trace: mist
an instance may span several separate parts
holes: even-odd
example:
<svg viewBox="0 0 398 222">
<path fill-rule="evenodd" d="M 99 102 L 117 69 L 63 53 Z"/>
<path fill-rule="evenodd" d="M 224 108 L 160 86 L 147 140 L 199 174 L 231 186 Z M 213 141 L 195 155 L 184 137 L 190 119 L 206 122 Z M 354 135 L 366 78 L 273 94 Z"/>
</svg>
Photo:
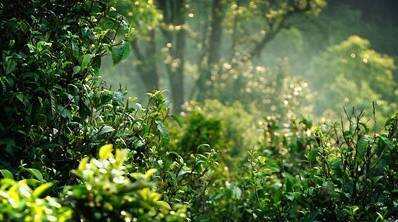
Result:
<svg viewBox="0 0 398 222">
<path fill-rule="evenodd" d="M 228 105 L 237 101 L 247 104 L 258 104 L 264 112 L 272 114 L 283 101 L 290 107 L 289 87 L 283 85 L 289 83 L 295 85 L 304 84 L 304 89 L 300 91 L 301 108 L 316 118 L 335 116 L 343 112 L 343 107 L 371 107 L 373 102 L 380 105 L 388 104 L 389 110 L 396 109 L 397 83 L 397 73 L 394 63 L 398 51 L 397 36 L 397 18 L 393 11 L 398 8 L 395 1 L 347 1 L 327 1 L 325 5 L 312 6 L 299 12 L 289 12 L 272 18 L 264 3 L 253 1 L 240 1 L 214 5 L 209 1 L 189 2 L 178 12 L 168 8 L 170 4 L 162 6 L 160 20 L 156 25 L 144 27 L 143 35 L 136 38 L 132 43 L 132 53 L 129 58 L 117 66 L 113 66 L 110 57 L 103 58 L 102 73 L 108 84 L 115 88 L 121 87 L 127 89 L 129 95 L 138 97 L 140 101 L 145 101 L 145 92 L 155 89 L 165 90 L 171 104 L 176 104 L 173 109 L 178 112 L 183 111 L 179 107 L 190 100 L 217 99 Z M 271 101 L 270 96 L 274 97 L 276 92 L 280 101 Z M 285 84 L 276 84 L 277 77 Z M 389 111 L 380 110 L 381 117 Z M 179 18 L 170 18 L 178 14 Z"/>
</svg>

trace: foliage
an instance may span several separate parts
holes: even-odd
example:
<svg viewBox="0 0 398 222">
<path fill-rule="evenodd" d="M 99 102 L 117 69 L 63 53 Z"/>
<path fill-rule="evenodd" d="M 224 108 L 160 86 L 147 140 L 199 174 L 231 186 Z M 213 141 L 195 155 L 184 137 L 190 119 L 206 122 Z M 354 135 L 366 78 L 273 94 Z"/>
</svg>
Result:
<svg viewBox="0 0 398 222">
<path fill-rule="evenodd" d="M 187 217 L 195 221 L 199 217 L 207 218 L 206 213 L 209 189 L 216 188 L 219 184 L 219 179 L 223 180 L 225 175 L 220 174 L 220 164 L 218 160 L 220 157 L 214 149 L 210 149 L 207 151 L 202 151 L 202 153 L 192 154 L 188 155 L 184 154 L 180 155 L 176 152 L 170 151 L 165 153 L 163 157 L 154 164 L 159 170 L 159 179 L 158 177 L 159 190 L 163 191 L 165 200 L 171 203 L 179 204 L 184 203 L 187 207 Z"/>
<path fill-rule="evenodd" d="M 255 113 L 259 112 L 264 116 L 275 116 L 279 121 L 288 120 L 312 111 L 311 105 L 309 104 L 312 98 L 312 93 L 308 88 L 308 82 L 296 77 L 289 69 L 288 61 L 281 61 L 277 69 L 264 66 L 255 66 L 249 62 L 243 62 L 235 61 L 231 64 L 225 62 L 220 72 L 219 78 L 214 80 L 214 91 L 211 93 L 213 98 L 218 99 L 226 104 L 230 104 L 239 101 L 245 108 L 249 112 Z"/>
<path fill-rule="evenodd" d="M 132 88 L 146 92 L 154 89 L 165 88 L 170 92 L 169 97 L 175 112 L 180 112 L 184 102 L 195 98 L 201 100 L 211 98 L 213 79 L 219 79 L 219 68 L 224 62 L 232 60 L 245 61 L 260 57 L 265 46 L 281 31 L 287 28 L 287 21 L 294 16 L 304 14 L 308 16 L 317 15 L 326 5 L 326 0 L 304 0 L 292 1 L 288 0 L 266 1 L 253 0 L 245 1 L 229 1 L 221 0 L 199 1 L 186 0 L 166 1 L 133 1 L 124 1 L 119 1 L 119 7 L 125 15 L 134 15 L 135 4 L 147 6 L 152 4 L 156 6 L 157 10 L 150 7 L 150 14 L 158 23 L 147 23 L 144 16 L 141 27 L 144 31 L 140 32 L 136 39 L 131 41 L 134 57 L 131 57 L 130 61 L 115 69 L 104 65 L 109 80 L 113 83 L 122 76 L 128 82 L 121 82 Z M 117 72 L 117 76 L 112 73 Z"/>
<path fill-rule="evenodd" d="M 68 221 L 71 217 L 72 210 L 67 207 L 65 207 L 60 204 L 58 199 L 48 196 L 43 197 L 45 192 L 51 187 L 51 183 L 40 183 L 39 181 L 31 179 L 27 179 L 16 181 L 11 178 L 5 178 L 0 181 L 0 221 L 25 221 L 29 222 L 38 221 L 59 221 L 61 222 Z"/>
<path fill-rule="evenodd" d="M 308 164 L 318 166 L 313 167 L 303 175 L 304 183 L 299 183 L 290 192 L 299 192 L 307 210 L 304 217 L 344 221 L 360 221 L 389 220 L 396 217 L 397 207 L 395 199 L 397 180 L 396 174 L 397 168 L 395 161 L 397 148 L 396 137 L 392 133 L 391 129 L 397 126 L 396 116 L 387 122 L 386 128 L 391 130 L 381 134 L 370 134 L 369 130 L 361 119 L 362 113 L 352 113 L 348 116 L 349 126 L 343 128 L 340 134 L 334 136 L 329 130 L 336 132 L 335 126 L 316 130 L 314 134 L 317 146 L 312 147 L 307 154 Z M 291 183 L 298 182 L 296 177 Z"/>
<path fill-rule="evenodd" d="M 260 221 L 264 220 L 273 221 L 283 220 L 322 221 L 374 221 L 395 220 L 397 211 L 396 194 L 397 179 L 396 152 L 397 148 L 396 129 L 396 117 L 392 118 L 386 125 L 387 131 L 380 134 L 371 134 L 361 119 L 361 113 L 349 116 L 349 125 L 341 131 L 334 125 L 313 126 L 308 120 L 293 123 L 287 128 L 275 128 L 275 123 L 265 129 L 264 142 L 257 148 L 249 152 L 248 158 L 244 160 L 233 177 L 226 178 L 225 184 L 217 183 L 217 188 L 208 193 L 208 210 L 199 215 L 201 219 L 213 221 Z"/>
<path fill-rule="evenodd" d="M 112 145 L 105 145 L 99 149 L 99 159 L 90 159 L 86 158 L 81 161 L 78 169 L 73 172 L 81 179 L 81 183 L 68 188 L 66 199 L 70 202 L 74 210 L 74 220 L 93 221 L 181 221 L 185 218 L 184 206 L 178 206 L 177 211 L 172 210 L 168 203 L 160 200 L 160 194 L 154 191 L 153 185 L 150 180 L 156 170 L 152 169 L 148 170 L 145 174 L 135 173 L 129 173 L 128 167 L 125 163 L 127 159 L 127 150 L 117 150 L 113 154 Z"/>
<path fill-rule="evenodd" d="M 337 107 L 342 107 L 346 104 L 365 107 L 370 101 L 376 101 L 380 104 L 389 104 L 389 106 L 382 106 L 383 109 L 388 108 L 394 109 L 396 105 L 396 95 L 397 85 L 394 80 L 393 73 L 395 68 L 393 58 L 382 55 L 370 48 L 369 42 L 357 36 L 351 36 L 346 40 L 337 45 L 330 47 L 312 62 L 311 68 L 306 77 L 312 79 L 311 84 L 311 88 L 317 89 L 318 93 L 316 102 L 317 113 L 321 114 L 328 111 L 337 110 Z M 385 113 L 389 113 L 392 111 L 386 110 L 380 110 Z"/>
<path fill-rule="evenodd" d="M 212 147 L 217 146 L 222 137 L 221 132 L 221 122 L 216 119 L 206 117 L 202 113 L 198 112 L 191 112 L 188 118 L 188 124 L 186 131 L 182 137 L 180 147 L 188 153 L 198 153 L 202 152 L 200 149 L 208 146 L 201 146 L 202 144 L 206 144 Z"/>
<path fill-rule="evenodd" d="M 137 0 L 133 1 L 127 0 L 121 0 L 116 2 L 117 6 L 117 11 L 121 13 L 128 20 L 129 24 L 133 24 L 135 29 L 133 34 L 140 35 L 144 35 L 147 30 L 148 32 L 148 27 L 152 27 L 159 24 L 161 17 L 159 13 L 153 0 Z"/>
<path fill-rule="evenodd" d="M 367 40 L 354 36 L 340 43 L 332 41 L 318 47 L 320 54 L 313 51 L 309 69 L 296 69 L 303 58 L 279 51 L 273 56 L 263 55 L 263 49 L 278 50 L 282 48 L 267 44 L 274 39 L 282 41 L 286 50 L 306 50 L 304 34 L 295 26 L 289 27 L 296 17 L 318 14 L 325 5 L 324 0 L 232 1 L 155 1 L 103 0 L 59 1 L 30 0 L 0 2 L 0 42 L 0 114 L 0 172 L 4 178 L 0 182 L 0 220 L 7 221 L 392 221 L 398 220 L 398 155 L 398 115 L 388 119 L 383 130 L 372 126 L 395 110 L 397 85 L 393 77 L 394 63 L 392 59 L 373 50 Z M 100 74 L 101 59 L 108 53 L 115 65 L 128 58 L 130 51 L 134 52 L 134 62 L 146 89 L 156 89 L 161 84 L 169 86 L 171 95 L 169 101 L 158 91 L 151 91 L 144 106 L 126 95 L 125 90 L 106 87 Z M 302 117 L 312 112 L 311 100 L 315 101 L 315 109 L 320 117 L 342 106 L 345 97 L 350 105 L 364 106 L 369 98 L 376 100 L 383 110 L 366 115 L 362 109 L 345 110 L 346 119 L 323 122 Z M 190 87 L 190 97 L 199 100 L 187 102 L 182 113 L 181 106 L 188 97 L 186 93 Z M 170 115 L 168 101 L 172 102 L 174 114 Z M 188 86 L 185 77 L 191 78 Z"/>
<path fill-rule="evenodd" d="M 131 172 L 132 166 L 126 163 L 128 156 L 128 150 L 116 150 L 114 153 L 112 145 L 105 145 L 99 149 L 99 159 L 85 158 L 81 160 L 78 168 L 72 172 L 79 177 L 79 183 L 64 187 L 64 192 L 59 193 L 60 199 L 48 196 L 42 197 L 52 185 L 52 183 L 43 183 L 34 179 L 26 179 L 18 181 L 13 181 L 11 172 L 2 170 L 3 175 L 7 176 L 1 182 L 0 203 L 1 207 L 0 214 L 1 219 L 5 221 L 70 221 L 71 219 L 81 221 L 183 221 L 186 216 L 186 207 L 182 204 L 177 204 L 172 207 L 166 202 L 161 200 L 161 195 L 155 191 L 155 184 L 151 177 L 156 173 L 156 169 L 150 169 L 144 174 Z"/>
<path fill-rule="evenodd" d="M 129 38 L 135 25 L 132 21 L 129 25 L 125 18 L 116 10 L 114 1 L 50 1 L 35 0 L 26 2 L 10 2 L 2 4 L 1 11 L 1 41 L 0 82 L 0 146 L 2 150 L 0 157 L 0 164 L 16 173 L 20 164 L 28 164 L 36 168 L 41 168 L 49 175 L 68 183 L 74 178 L 66 178 L 69 172 L 83 155 L 95 154 L 98 145 L 110 142 L 124 148 L 134 148 L 153 145 L 156 140 L 147 139 L 158 132 L 152 125 L 157 117 L 155 105 L 142 110 L 141 105 L 132 106 L 122 91 L 112 91 L 105 88 L 99 73 L 101 57 L 110 50 L 116 63 L 127 56 L 129 45 L 122 39 Z M 129 20 L 133 21 L 134 15 L 138 21 L 147 11 L 136 7 L 136 12 Z"/>
<path fill-rule="evenodd" d="M 207 144 L 219 151 L 223 152 L 223 156 L 237 156 L 246 149 L 254 146 L 258 137 L 259 133 L 256 132 L 256 125 L 255 118 L 247 112 L 241 104 L 237 102 L 229 106 L 224 105 L 220 102 L 216 100 L 206 100 L 202 102 L 194 102 L 188 103 L 185 107 L 185 113 L 183 117 L 183 126 L 179 133 L 183 134 L 179 145 L 182 149 L 191 147 L 191 149 L 200 146 L 202 144 Z M 180 135 L 174 135 L 177 140 Z"/>
</svg>

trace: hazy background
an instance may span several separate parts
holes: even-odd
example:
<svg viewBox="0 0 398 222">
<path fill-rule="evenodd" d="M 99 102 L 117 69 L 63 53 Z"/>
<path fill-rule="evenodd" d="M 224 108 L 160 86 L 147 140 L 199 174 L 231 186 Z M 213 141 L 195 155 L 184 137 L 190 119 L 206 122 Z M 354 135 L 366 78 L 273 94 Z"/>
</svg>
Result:
<svg viewBox="0 0 398 222">
<path fill-rule="evenodd" d="M 138 37 L 131 45 L 132 52 L 129 58 L 114 67 L 110 58 L 104 58 L 102 71 L 107 83 L 114 88 L 126 88 L 129 94 L 137 97 L 142 101 L 146 99 L 145 94 L 151 87 L 146 87 L 145 78 L 155 73 L 157 77 L 155 89 L 165 89 L 171 104 L 182 103 L 193 100 L 216 99 L 227 105 L 238 101 L 249 111 L 255 110 L 267 114 L 302 114 L 323 117 L 336 116 L 346 106 L 371 107 L 374 101 L 378 106 L 379 118 L 383 119 L 396 109 L 398 74 L 394 62 L 398 55 L 398 33 L 397 18 L 398 2 L 393 0 L 329 0 L 323 10 L 314 9 L 315 13 L 293 13 L 287 17 L 281 26 L 256 56 L 249 56 L 256 41 L 261 41 L 261 36 L 272 29 L 272 19 L 257 11 L 265 1 L 220 1 L 219 5 L 214 5 L 214 1 L 187 1 L 179 10 L 177 5 L 159 6 L 160 21 L 154 25 L 143 24 L 143 30 Z M 212 84 L 210 88 L 196 86 L 202 76 Z M 218 20 L 219 33 L 213 31 L 213 24 Z M 221 12 L 218 17 L 213 8 L 217 6 Z M 178 104 L 173 109 L 178 112 L 182 110 Z M 178 74 L 182 77 L 182 82 L 178 82 Z M 215 47 L 219 52 L 212 52 Z M 150 83 L 155 81 L 147 79 Z M 173 91 L 180 92 L 175 95 Z"/>
</svg>

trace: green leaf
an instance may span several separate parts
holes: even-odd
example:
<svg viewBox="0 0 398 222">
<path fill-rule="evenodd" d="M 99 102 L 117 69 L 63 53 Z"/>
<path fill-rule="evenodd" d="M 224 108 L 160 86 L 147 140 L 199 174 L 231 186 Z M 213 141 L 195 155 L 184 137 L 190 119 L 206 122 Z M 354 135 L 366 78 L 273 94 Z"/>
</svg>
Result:
<svg viewBox="0 0 398 222">
<path fill-rule="evenodd" d="M 242 194 L 242 193 L 241 189 L 237 186 L 233 186 L 231 190 L 232 192 L 233 198 L 236 199 L 240 199 Z"/>
<path fill-rule="evenodd" d="M 6 57 L 4 65 L 4 69 L 6 74 L 8 74 L 12 72 L 16 69 L 17 64 L 13 58 L 11 57 Z"/>
<path fill-rule="evenodd" d="M 73 73 L 76 74 L 80 72 L 81 71 L 81 67 L 79 66 L 74 66 L 73 69 Z"/>
<path fill-rule="evenodd" d="M 102 127 L 98 133 L 100 135 L 107 134 L 105 133 L 113 132 L 114 130 L 114 128 L 110 126 L 106 125 Z"/>
<path fill-rule="evenodd" d="M 169 140 L 169 136 L 167 128 L 165 127 L 162 121 L 156 120 L 155 122 L 157 126 L 157 128 L 162 137 L 162 141 L 165 143 L 167 143 Z"/>
<path fill-rule="evenodd" d="M 87 54 L 83 56 L 81 64 L 81 69 L 83 70 L 87 68 L 91 61 L 91 55 L 89 54 Z"/>
<path fill-rule="evenodd" d="M 167 202 L 163 201 L 157 201 L 157 204 L 162 208 L 167 210 L 171 210 L 171 208 L 169 204 Z"/>
<path fill-rule="evenodd" d="M 74 196 L 78 198 L 80 198 L 84 195 L 87 190 L 85 189 L 84 185 L 74 185 L 72 191 Z"/>
<path fill-rule="evenodd" d="M 121 61 L 125 59 L 129 56 L 130 52 L 130 44 L 128 42 L 124 42 L 121 46 L 112 48 L 111 52 L 113 63 L 114 65 L 119 63 Z"/>
<path fill-rule="evenodd" d="M 19 92 L 15 94 L 16 98 L 22 103 L 25 104 L 25 95 L 24 97 L 23 93 Z"/>
<path fill-rule="evenodd" d="M 42 182 L 47 182 L 44 179 L 43 175 L 42 174 L 39 170 L 32 168 L 23 168 L 28 172 L 36 179 Z"/>
<path fill-rule="evenodd" d="M 145 173 L 144 178 L 148 180 L 158 171 L 156 169 L 150 169 Z"/>
<path fill-rule="evenodd" d="M 60 115 L 64 118 L 71 118 L 71 115 L 67 108 L 66 108 L 63 106 L 57 106 L 58 111 Z"/>
<path fill-rule="evenodd" d="M 11 179 L 15 179 L 13 177 L 13 175 L 10 171 L 5 169 L 1 169 L 0 172 L 2 174 L 3 178 Z"/>
<path fill-rule="evenodd" d="M 206 151 L 210 149 L 212 147 L 208 144 L 200 144 L 197 148 L 197 150 L 202 151 Z"/>
<path fill-rule="evenodd" d="M 177 115 L 172 115 L 172 117 L 177 123 L 179 127 L 183 127 L 183 118 L 181 116 Z"/>
<path fill-rule="evenodd" d="M 369 136 L 365 136 L 361 138 L 360 138 L 357 145 L 357 150 L 359 157 L 363 157 L 368 149 L 369 146 L 371 142 L 371 138 Z"/>
<path fill-rule="evenodd" d="M 296 179 L 294 178 L 296 177 L 294 177 L 288 173 L 285 173 L 283 174 L 285 178 L 285 188 L 286 192 L 290 192 L 294 191 L 293 189 L 294 187 L 297 183 Z"/>
</svg>

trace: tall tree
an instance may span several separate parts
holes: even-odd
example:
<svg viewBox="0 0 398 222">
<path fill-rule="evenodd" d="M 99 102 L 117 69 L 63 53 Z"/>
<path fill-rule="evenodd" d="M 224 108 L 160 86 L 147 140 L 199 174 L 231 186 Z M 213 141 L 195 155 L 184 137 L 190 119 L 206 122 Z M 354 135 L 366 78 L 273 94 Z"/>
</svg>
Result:
<svg viewBox="0 0 398 222">
<path fill-rule="evenodd" d="M 225 3 L 221 0 L 213 0 L 212 4 L 211 13 L 211 31 L 209 37 L 208 44 L 208 48 L 207 53 L 208 51 L 207 60 L 205 66 L 200 69 L 201 73 L 199 77 L 197 82 L 198 94 L 197 98 L 200 100 L 204 99 L 206 97 L 206 93 L 210 90 L 211 85 L 207 82 L 211 77 L 211 73 L 215 64 L 218 64 L 220 57 L 221 40 L 223 32 L 222 24 L 225 12 Z"/>
<path fill-rule="evenodd" d="M 171 95 L 173 103 L 173 110 L 177 112 L 181 111 L 181 107 L 184 102 L 184 74 L 185 54 L 186 38 L 186 34 L 185 13 L 186 15 L 185 4 L 186 4 L 185 0 L 174 0 L 176 1 L 159 0 L 158 3 L 164 17 L 164 25 L 161 30 L 166 41 L 169 46 L 169 50 L 171 61 L 166 64 L 166 68 L 168 79 L 169 79 Z"/>
<path fill-rule="evenodd" d="M 197 99 L 201 100 L 207 98 L 212 92 L 212 81 L 217 78 L 221 64 L 228 60 L 254 60 L 259 58 L 264 48 L 283 28 L 287 27 L 286 21 L 292 16 L 303 13 L 318 13 L 325 5 L 325 0 L 302 0 L 298 1 L 280 0 L 265 1 L 255 0 L 244 1 L 240 0 L 233 1 L 219 0 L 196 1 L 188 0 L 158 0 L 154 2 L 157 6 L 162 18 L 161 22 L 150 30 L 147 35 L 143 35 L 132 42 L 135 56 L 140 62 L 135 67 L 147 91 L 159 88 L 163 78 L 167 78 L 174 111 L 179 112 L 188 94 Z M 197 68 L 193 86 L 188 90 L 186 86 L 187 64 L 194 64 Z M 192 47 L 187 48 L 188 43 Z"/>
</svg>

